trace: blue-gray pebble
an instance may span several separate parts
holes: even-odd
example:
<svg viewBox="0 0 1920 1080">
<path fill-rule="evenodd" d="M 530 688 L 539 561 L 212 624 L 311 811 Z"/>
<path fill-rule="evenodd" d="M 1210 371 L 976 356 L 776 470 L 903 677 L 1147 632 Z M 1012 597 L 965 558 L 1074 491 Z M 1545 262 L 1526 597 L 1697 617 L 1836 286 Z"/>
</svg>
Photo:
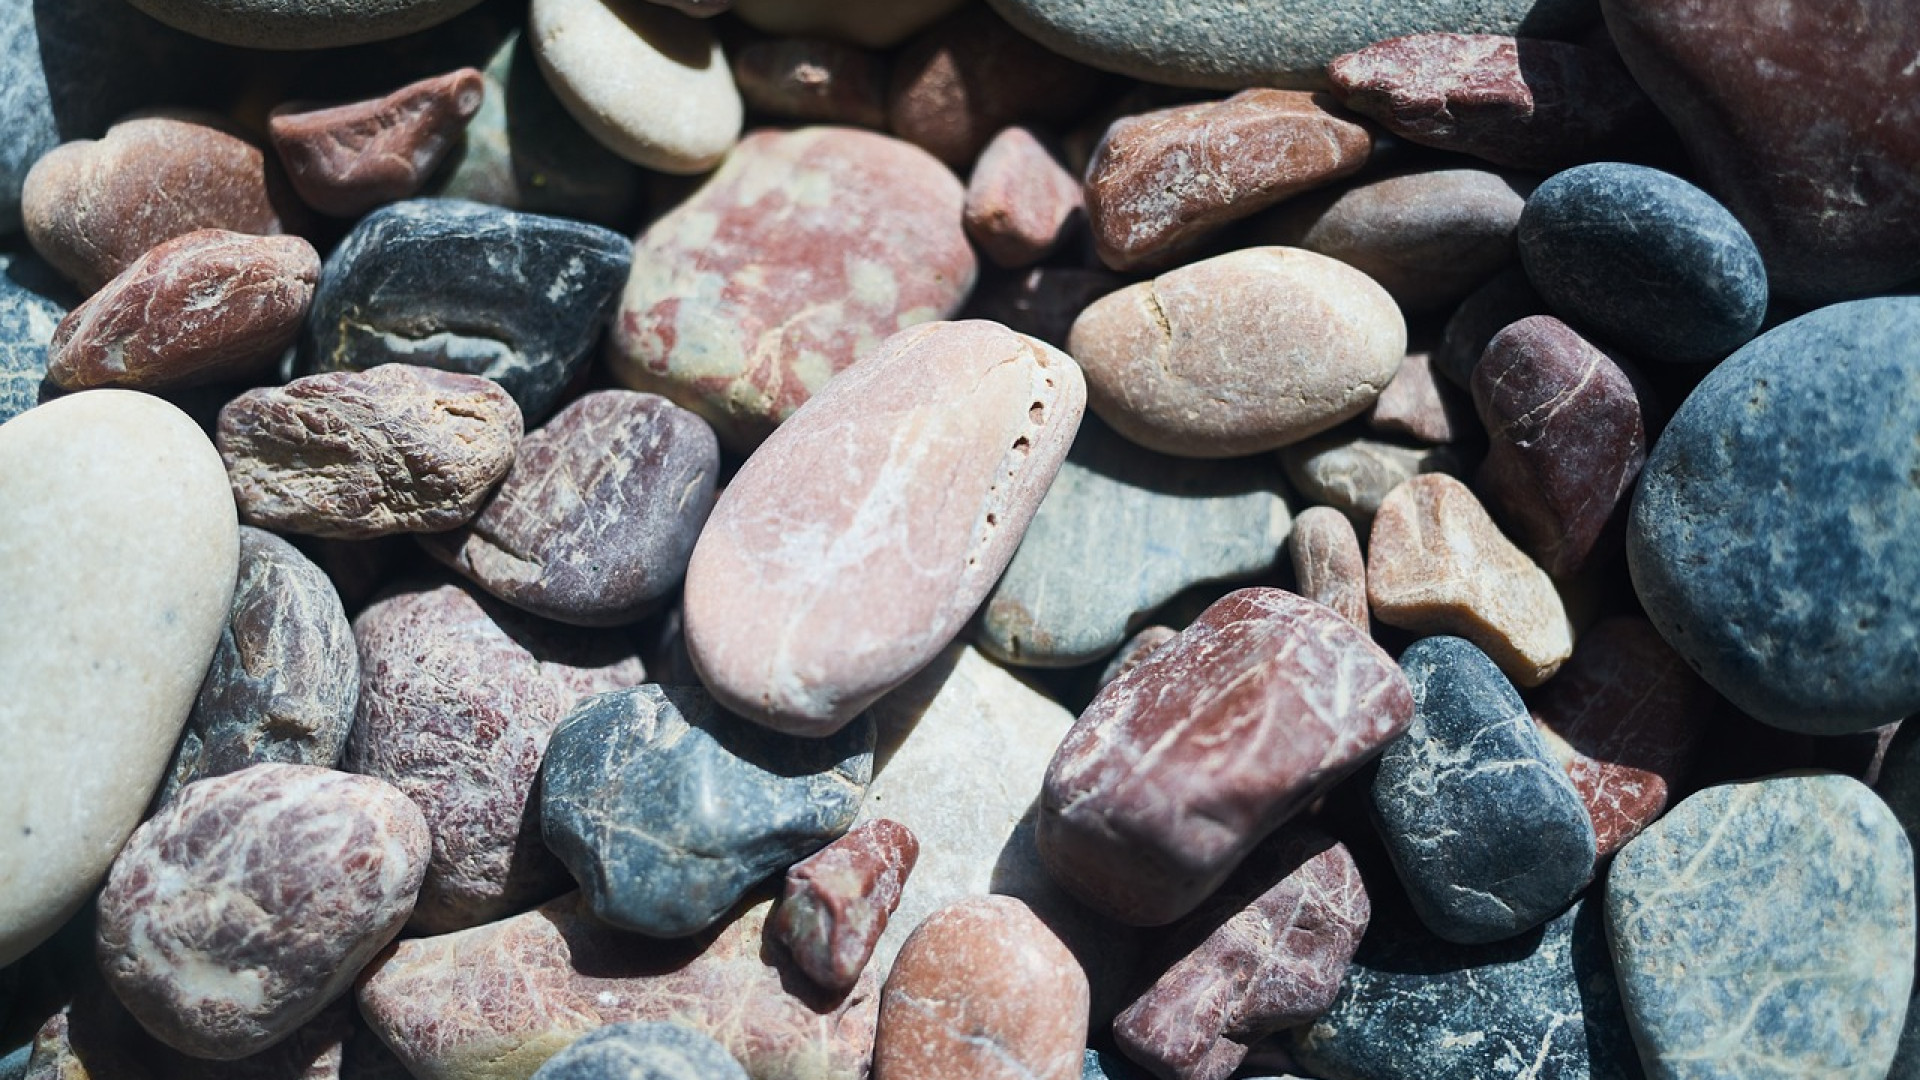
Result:
<svg viewBox="0 0 1920 1080">
<path fill-rule="evenodd" d="M 1920 842 L 1920 723 L 1903 723 L 1885 750 L 1875 789 L 1894 813 L 1911 847 Z M 1920 983 L 1910 995 L 1906 1018 L 1888 1080 L 1920 1080 Z"/>
<path fill-rule="evenodd" d="M 42 401 L 49 343 L 61 319 L 66 315 L 74 299 L 70 287 L 42 259 L 30 252 L 0 252 L 0 424 Z"/>
<path fill-rule="evenodd" d="M 1882 1080 L 1892 1064 L 1915 968 L 1915 906 L 1912 851 L 1893 813 L 1870 789 L 1847 776 L 1825 774 L 1782 776 L 1709 788 L 1682 801 L 1619 852 L 1609 874 L 1606 893 L 1607 930 L 1626 1010 L 1650 1076 L 1727 1080 Z"/>
<path fill-rule="evenodd" d="M 595 914 L 612 925 L 666 939 L 695 934 L 717 921 L 752 886 L 840 837 L 851 826 L 871 777 L 875 730 L 871 716 L 863 715 L 832 736 L 815 740 L 778 733 L 726 712 L 701 687 L 650 684 L 590 697 L 558 725 L 543 759 L 541 821 L 544 841 L 579 881 Z"/>
<path fill-rule="evenodd" d="M 532 1080 L 749 1080 L 744 1068 L 719 1042 L 700 1032 L 670 1022 L 627 1022 L 602 1027 L 582 1037 L 543 1064 L 533 1075 Z"/>
<path fill-rule="evenodd" d="M 1517 227 L 1521 261 L 1534 287 L 1555 313 L 1603 341 L 1647 360 L 1692 363 L 1717 361 L 1750 339 L 1760 328 L 1769 298 L 1766 273 L 1756 245 L 1731 213 L 1704 191 L 1666 172 L 1638 165 L 1599 163 L 1569 169 L 1544 181 L 1528 199 Z"/>
<path fill-rule="evenodd" d="M 531 425 L 546 415 L 563 389 L 586 362 L 627 278 L 633 244 L 618 232 L 581 222 L 453 199 L 418 199 L 392 204 L 364 217 L 326 260 L 303 336 L 300 361 L 303 373 L 363 369 L 387 362 L 404 362 L 489 377 L 511 394 Z"/>
<path fill-rule="evenodd" d="M 1631 513 L 1627 551 L 1633 582 L 1644 608 L 1665 639 L 1718 691 L 1751 716 L 1778 727 L 1822 736 L 1864 731 L 1920 711 L 1920 525 L 1920 297 L 1889 297 L 1835 304 L 1776 327 L 1730 357 L 1694 389 L 1657 441 L 1643 470 Z"/>
<path fill-rule="evenodd" d="M 1439 937 L 1462 943 L 1482 943 L 1510 937 L 1546 921 L 1572 901 L 1591 879 L 1596 859 L 1596 838 L 1591 821 L 1567 774 L 1553 759 L 1516 690 L 1485 653 L 1460 637 L 1422 638 L 1399 659 L 1414 695 L 1415 713 L 1407 732 L 1383 751 L 1371 792 L 1374 816 L 1393 863 L 1419 917 Z"/>
</svg>

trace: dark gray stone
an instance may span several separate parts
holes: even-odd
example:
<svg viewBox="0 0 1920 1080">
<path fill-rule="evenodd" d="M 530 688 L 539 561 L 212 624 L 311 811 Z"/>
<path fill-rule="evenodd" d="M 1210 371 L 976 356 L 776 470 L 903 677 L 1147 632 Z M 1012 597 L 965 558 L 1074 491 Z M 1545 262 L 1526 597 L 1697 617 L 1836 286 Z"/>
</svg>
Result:
<svg viewBox="0 0 1920 1080">
<path fill-rule="evenodd" d="M 48 348 L 55 330 L 76 298 L 69 287 L 48 264 L 30 251 L 0 252 L 0 424 L 41 402 L 48 361 Z"/>
<path fill-rule="evenodd" d="M 1892 297 L 1837 304 L 1776 327 L 1727 359 L 1694 389 L 1652 449 L 1631 511 L 1627 551 L 1634 587 L 1659 632 L 1714 688 L 1755 719 L 1790 730 L 1826 735 L 1865 731 L 1920 711 L 1920 591 L 1910 586 L 1920 573 L 1920 399 L 1920 297 Z"/>
<path fill-rule="evenodd" d="M 1522 700 L 1495 664 L 1468 641 L 1452 637 L 1430 637 L 1415 643 L 1399 659 L 1417 702 L 1408 732 L 1383 752 L 1372 788 L 1372 808 L 1392 861 L 1417 913 L 1432 931 L 1447 940 L 1472 944 L 1508 938 L 1546 921 L 1574 898 L 1592 878 L 1596 855 L 1596 834 L 1576 790 L 1539 735 Z"/>
<path fill-rule="evenodd" d="M 541 815 L 544 840 L 581 884 L 595 915 L 613 925 L 658 937 L 683 937 L 701 931 L 719 919 L 752 886 L 831 842 L 850 828 L 872 775 L 875 730 L 871 716 L 862 715 L 830 737 L 818 739 L 784 735 L 723 711 L 704 688 L 648 685 L 599 695 L 580 704 L 556 729 L 543 761 Z"/>
<path fill-rule="evenodd" d="M 1703 191 L 1671 174 L 1643 166 L 1609 162 L 1576 167 L 1555 175 L 1535 189 L 1521 215 L 1518 233 L 1521 260 L 1533 285 L 1555 312 L 1603 340 L 1648 360 L 1688 363 L 1716 361 L 1749 340 L 1759 329 L 1769 301 L 1766 271 L 1754 242 L 1731 213 Z"/>
<path fill-rule="evenodd" d="M 1881 1080 L 1892 1066 L 1914 974 L 1915 910 L 1913 852 L 1894 814 L 1870 789 L 1851 778 L 1830 774 L 1791 774 L 1708 788 L 1683 801 L 1620 851 L 1609 874 L 1606 895 L 1607 930 L 1625 1008 L 1648 1071 L 1655 1076 L 1767 1080 L 1809 1077 Z"/>
<path fill-rule="evenodd" d="M 301 343 L 302 373 L 360 370 L 382 363 L 404 362 L 488 377 L 509 391 L 531 424 L 543 418 L 587 359 L 624 285 L 632 257 L 632 242 L 614 231 L 572 220 L 518 212 L 461 200 L 420 199 L 391 204 L 364 217 L 327 259 Z"/>
<path fill-rule="evenodd" d="M 540 1067 L 531 1080 L 747 1080 L 748 1074 L 723 1045 L 699 1031 L 670 1022 L 625 1022 L 602 1027 L 576 1041 Z"/>
</svg>

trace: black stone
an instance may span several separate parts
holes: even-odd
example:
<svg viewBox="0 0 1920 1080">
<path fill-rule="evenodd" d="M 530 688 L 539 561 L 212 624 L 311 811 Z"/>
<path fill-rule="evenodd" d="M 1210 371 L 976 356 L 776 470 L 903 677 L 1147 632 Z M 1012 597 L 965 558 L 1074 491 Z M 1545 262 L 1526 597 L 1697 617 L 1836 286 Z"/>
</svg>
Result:
<svg viewBox="0 0 1920 1080">
<path fill-rule="evenodd" d="M 666 1022 L 629 1022 L 606 1026 L 585 1035 L 542 1065 L 531 1080 L 747 1080 L 748 1075 L 740 1063 L 718 1042 L 704 1034 L 678 1024 Z"/>
</svg>

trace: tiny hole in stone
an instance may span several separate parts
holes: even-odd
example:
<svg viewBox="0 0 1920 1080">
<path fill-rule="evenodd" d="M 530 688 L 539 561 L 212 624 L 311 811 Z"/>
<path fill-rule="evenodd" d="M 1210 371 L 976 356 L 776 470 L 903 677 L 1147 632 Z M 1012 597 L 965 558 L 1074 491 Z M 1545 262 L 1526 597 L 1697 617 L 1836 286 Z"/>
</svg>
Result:
<svg viewBox="0 0 1920 1080">
<path fill-rule="evenodd" d="M 1030 422 L 1037 426 L 1045 423 L 1045 407 L 1043 402 L 1035 401 L 1030 405 L 1029 414 Z"/>
</svg>

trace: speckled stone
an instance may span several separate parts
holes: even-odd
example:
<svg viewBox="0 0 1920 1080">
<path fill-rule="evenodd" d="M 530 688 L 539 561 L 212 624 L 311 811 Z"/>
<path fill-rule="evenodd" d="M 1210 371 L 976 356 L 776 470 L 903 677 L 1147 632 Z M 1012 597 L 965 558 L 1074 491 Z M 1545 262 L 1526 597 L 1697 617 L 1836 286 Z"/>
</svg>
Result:
<svg viewBox="0 0 1920 1080">
<path fill-rule="evenodd" d="M 294 189 L 308 205 L 326 214 L 354 218 L 379 205 L 416 195 L 461 136 L 468 121 L 478 112 L 487 89 L 482 73 L 471 67 L 405 85 L 380 98 L 321 108 L 290 104 L 276 108 L 269 119 L 269 137 Z"/>
<path fill-rule="evenodd" d="M 1920 429 L 1920 397 L 1904 391 L 1920 379 L 1920 299 L 1899 297 L 1846 303 L 1817 311 L 1769 331 L 1716 368 L 1684 402 L 1649 455 L 1630 518 L 1627 552 L 1636 592 L 1661 634 L 1718 691 L 1756 719 L 1791 730 L 1828 735 L 1867 730 L 1920 711 L 1920 592 L 1887 587 L 1920 573 L 1920 549 L 1907 541 L 1920 526 L 1920 489 L 1914 432 Z"/>
<path fill-rule="evenodd" d="M 1443 328 L 1441 341 L 1433 353 L 1432 366 L 1456 386 L 1463 389 L 1470 387 L 1472 372 L 1493 336 L 1512 323 L 1529 316 L 1547 313 L 1548 308 L 1529 282 L 1523 266 L 1513 265 L 1497 274 L 1462 300 Z"/>
<path fill-rule="evenodd" d="M 193 784 L 133 835 L 117 859 L 99 900 L 98 961 L 113 991 L 150 1033 L 177 1049 L 202 1057 L 229 1059 L 259 1052 L 287 1035 L 347 990 L 360 969 L 396 935 L 408 917 L 427 864 L 428 822 L 400 790 L 384 782 L 313 766 L 267 763 Z"/>
<path fill-rule="evenodd" d="M 1393 376 L 1406 350 L 1406 323 L 1394 302 L 1374 280 L 1336 260 L 1296 249 L 1257 246 L 1187 265 L 1104 297 L 1082 312 L 1070 333 L 1068 351 L 1086 371 L 1090 408 L 1125 437 L 1163 453 L 1189 457 L 1237 457 L 1295 443 L 1364 411 Z"/>
<path fill-rule="evenodd" d="M 446 20 L 473 6 L 479 0 L 327 0 L 317 3 L 306 0 L 133 0 L 140 9 L 168 24 L 212 40 L 253 49 L 317 49 L 379 41 L 415 32 Z"/>
<path fill-rule="evenodd" d="M 963 0 L 735 0 L 734 11 L 743 22 L 770 34 L 816 36 L 846 41 L 869 48 L 882 49 L 897 45 L 962 5 Z"/>
<path fill-rule="evenodd" d="M 732 52 L 733 77 L 746 104 L 756 111 L 805 122 L 839 124 L 878 129 L 886 127 L 885 70 L 880 55 L 870 50 L 824 38 L 782 37 L 750 42 Z"/>
<path fill-rule="evenodd" d="M 1258 459 L 1217 463 L 1170 458 L 1127 442 L 1097 420 L 1085 422 L 1007 569 L 987 597 L 977 641 L 988 654 L 1012 663 L 1045 667 L 1085 664 L 1114 650 L 1148 613 L 1193 584 L 1257 575 L 1272 568 L 1291 524 L 1277 468 Z"/>
<path fill-rule="evenodd" d="M 1248 588 L 1227 595 L 1134 670 L 1105 687 L 1076 722 L 1051 761 L 1042 793 L 1038 837 L 1045 864 L 1064 887 L 1097 911 L 1130 925 L 1165 925 L 1194 910 L 1261 840 L 1404 731 L 1414 707 L 1404 679 L 1384 651 L 1334 611 L 1278 589 Z"/>
<path fill-rule="evenodd" d="M 360 687 L 358 650 L 339 596 L 323 571 L 286 541 L 264 530 L 242 525 L 239 531 L 239 574 L 226 624 L 161 790 L 160 803 L 170 802 L 185 784 L 269 761 L 334 768 L 344 751 Z"/>
<path fill-rule="evenodd" d="M 543 841 L 579 881 L 594 915 L 614 926 L 666 939 L 696 935 L 722 917 L 751 887 L 823 847 L 848 830 L 871 776 L 874 729 L 870 719 L 857 719 L 826 739 L 783 735 L 727 713 L 701 687 L 647 685 L 598 695 L 580 704 L 554 729 L 541 769 L 540 818 Z"/>
<path fill-rule="evenodd" d="M 968 181 L 963 221 L 967 234 L 998 267 L 1022 267 L 1040 261 L 1063 241 L 1072 229 L 1085 219 L 1081 180 L 1066 170 L 1031 129 L 1011 125 L 995 135 L 980 154 Z"/>
<path fill-rule="evenodd" d="M 627 1022 L 605 1026 L 587 1034 L 543 1064 L 531 1080 L 748 1080 L 748 1074 L 722 1044 L 696 1029 L 670 1022 Z"/>
<path fill-rule="evenodd" d="M 0 424 L 40 403 L 47 364 L 48 347 L 59 324 L 77 298 L 46 262 L 28 250 L 0 252 Z"/>
<path fill-rule="evenodd" d="M 1892 811 L 1865 786 L 1848 777 L 1794 774 L 1709 788 L 1681 802 L 1619 852 L 1610 871 L 1606 896 L 1607 930 L 1626 1010 L 1650 1076 L 1771 1080 L 1814 1075 L 1875 1080 L 1888 1074 L 1915 972 L 1915 909 L 1913 852 Z"/>
<path fill-rule="evenodd" d="M 962 229 L 964 191 L 958 179 L 929 154 L 898 139 L 852 129 L 815 127 L 791 132 L 763 131 L 749 135 L 702 188 L 647 228 L 635 243 L 632 272 L 622 297 L 608 362 L 616 378 L 633 389 L 658 393 L 707 418 L 728 448 L 748 452 L 830 379 L 901 328 L 954 315 L 964 302 L 976 275 L 975 257 Z M 776 219 L 782 227 L 770 234 L 765 222 Z"/>
<path fill-rule="evenodd" d="M 1417 351 L 1407 354 L 1393 379 L 1383 390 L 1366 417 L 1367 427 L 1378 434 L 1436 444 L 1447 444 L 1466 438 L 1476 425 L 1471 401 L 1440 378 L 1431 352 Z"/>
<path fill-rule="evenodd" d="M 1365 565 L 1355 528 L 1343 513 L 1329 506 L 1313 506 L 1303 511 L 1295 521 L 1288 543 L 1299 595 L 1330 608 L 1363 631 L 1370 631 Z"/>
<path fill-rule="evenodd" d="M 302 370 L 312 372 L 360 370 L 397 361 L 488 377 L 507 389 L 530 422 L 543 420 L 563 389 L 585 364 L 614 305 L 631 259 L 631 245 L 618 233 L 585 223 L 458 200 L 422 199 L 392 204 L 364 217 L 328 257 L 301 345 Z M 449 276 L 458 278 L 459 288 L 448 288 Z"/>
<path fill-rule="evenodd" d="M 797 965 L 817 984 L 830 991 L 849 991 L 857 982 L 896 909 L 919 854 L 919 842 L 908 827 L 889 818 L 869 819 L 787 870 L 782 897 L 770 923 L 771 932 L 790 950 Z"/>
<path fill-rule="evenodd" d="M 1353 428 L 1342 428 L 1284 447 L 1278 456 L 1290 483 L 1310 502 L 1331 507 L 1346 516 L 1356 529 L 1368 528 L 1387 496 L 1401 485 L 1419 475 L 1431 473 L 1454 473 L 1460 470 L 1459 456 L 1448 447 L 1411 446 L 1370 437 L 1366 432 Z"/>
<path fill-rule="evenodd" d="M 1414 718 L 1405 736 L 1384 749 L 1370 790 L 1373 813 L 1400 880 L 1422 920 L 1438 937 L 1472 945 L 1509 938 L 1545 922 L 1572 900 L 1593 878 L 1596 855 L 1596 833 L 1573 783 L 1548 750 L 1514 687 L 1485 654 L 1461 638 L 1433 637 L 1414 643 L 1399 659 L 1415 698 Z"/>
<path fill-rule="evenodd" d="M 1519 224 L 1519 252 L 1530 281 L 1554 311 L 1603 340 L 1650 360 L 1684 363 L 1717 361 L 1758 332 L 1768 304 L 1767 275 L 1757 248 L 1733 215 L 1701 190 L 1671 174 L 1632 164 L 1600 163 L 1568 169 L 1545 181 L 1528 199 Z"/>
<path fill-rule="evenodd" d="M 412 925 L 425 933 L 444 933 L 506 917 L 560 893 L 569 885 L 566 871 L 541 842 L 536 782 L 549 737 L 581 698 L 642 683 L 647 676 L 630 643 L 608 635 L 561 628 L 482 601 L 466 587 L 445 585 L 393 594 L 375 602 L 353 621 L 361 658 L 361 693 L 343 767 L 393 782 L 420 806 L 433 830 L 433 850 Z"/>
</svg>

